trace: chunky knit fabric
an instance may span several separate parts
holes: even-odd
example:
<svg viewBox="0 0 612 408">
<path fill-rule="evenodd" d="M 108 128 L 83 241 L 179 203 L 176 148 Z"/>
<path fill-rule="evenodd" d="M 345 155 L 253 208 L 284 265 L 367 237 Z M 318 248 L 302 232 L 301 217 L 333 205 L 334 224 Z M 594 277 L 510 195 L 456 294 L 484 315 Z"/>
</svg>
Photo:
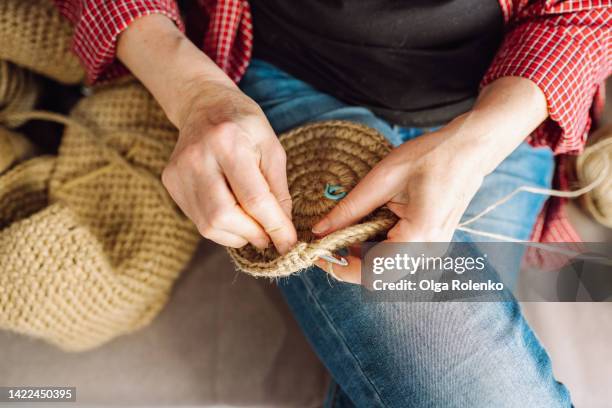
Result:
<svg viewBox="0 0 612 408">
<path fill-rule="evenodd" d="M 165 304 L 174 281 L 188 260 L 198 240 L 198 235 L 190 222 L 183 217 L 166 194 L 159 181 L 160 172 L 171 151 L 176 134 L 151 96 L 138 84 L 132 83 L 105 88 L 82 100 L 71 114 L 57 157 L 40 157 L 20 163 L 0 174 L 0 327 L 43 338 L 69 350 L 87 349 L 147 324 Z M 36 117 L 59 120 L 59 117 L 31 114 L 13 116 L 19 118 Z"/>
<path fill-rule="evenodd" d="M 84 72 L 77 57 L 70 51 L 73 29 L 69 22 L 62 17 L 50 0 L 1 0 L 0 5 L 0 59 L 12 62 L 63 83 L 70 84 L 79 83 L 84 77 Z"/>
<path fill-rule="evenodd" d="M 126 81 L 96 89 L 76 105 L 69 117 L 31 110 L 36 88 L 33 76 L 24 67 L 65 82 L 76 82 L 83 73 L 73 64 L 76 60 L 67 50 L 70 34 L 67 28 L 57 31 L 58 17 L 46 1 L 7 0 L 0 5 L 0 56 L 12 61 L 0 60 L 0 328 L 41 338 L 69 351 L 85 350 L 146 325 L 166 303 L 173 283 L 189 259 L 199 238 L 196 230 L 175 206 L 161 185 L 160 174 L 173 148 L 177 133 L 151 95 L 136 81 Z M 36 150 L 28 140 L 11 128 L 30 119 L 51 120 L 65 124 L 65 128 L 57 156 L 35 156 Z M 6 40 L 7 24 L 29 26 L 35 19 L 36 25 L 29 39 L 13 39 L 32 42 L 22 51 Z M 7 19 L 7 10 L 18 10 L 23 22 Z"/>
</svg>

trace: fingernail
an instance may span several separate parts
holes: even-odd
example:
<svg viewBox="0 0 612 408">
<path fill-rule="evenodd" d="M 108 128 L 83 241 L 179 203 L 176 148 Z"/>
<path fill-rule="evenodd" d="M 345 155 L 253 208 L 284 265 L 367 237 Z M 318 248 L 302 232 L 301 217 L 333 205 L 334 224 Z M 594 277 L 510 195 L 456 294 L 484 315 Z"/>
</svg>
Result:
<svg viewBox="0 0 612 408">
<path fill-rule="evenodd" d="M 331 226 L 330 222 L 326 219 L 323 219 L 318 223 L 313 226 L 312 231 L 313 233 L 318 235 L 323 234 L 329 230 Z"/>
<path fill-rule="evenodd" d="M 266 237 L 260 236 L 259 237 L 255 237 L 253 244 L 257 247 L 261 249 L 265 249 L 268 248 L 271 242 L 271 240 Z"/>
</svg>

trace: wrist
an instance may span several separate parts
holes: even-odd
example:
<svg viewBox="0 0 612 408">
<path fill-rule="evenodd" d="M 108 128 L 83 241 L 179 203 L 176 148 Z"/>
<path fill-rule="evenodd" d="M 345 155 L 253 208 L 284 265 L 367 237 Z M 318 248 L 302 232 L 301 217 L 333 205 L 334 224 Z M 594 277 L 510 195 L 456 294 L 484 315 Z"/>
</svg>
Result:
<svg viewBox="0 0 612 408">
<path fill-rule="evenodd" d="M 173 123 L 178 129 L 182 129 L 189 120 L 192 115 L 197 115 L 199 120 L 203 121 L 212 126 L 226 121 L 230 121 L 245 110 L 244 105 L 244 96 L 241 91 L 233 81 L 229 80 L 214 80 L 209 78 L 204 75 L 194 75 L 189 77 L 185 76 L 177 87 L 177 93 L 180 94 L 179 101 L 176 106 Z"/>
<path fill-rule="evenodd" d="M 187 109 L 186 105 L 192 102 L 195 93 L 200 92 L 201 84 L 206 82 L 223 85 L 229 87 L 237 87 L 229 77 L 208 57 L 187 38 L 170 19 L 160 14 L 153 14 L 136 19 L 119 37 L 117 56 L 146 87 L 153 95 L 159 103 L 171 122 L 177 127 L 181 126 L 182 116 Z"/>
<path fill-rule="evenodd" d="M 472 110 L 458 117 L 448 125 L 462 142 L 459 150 L 478 161 L 479 166 L 486 175 L 491 172 L 509 155 L 545 120 L 548 115 L 546 98 L 538 86 L 528 79 L 515 77 L 504 77 L 493 82 L 483 89 L 477 101 Z"/>
</svg>

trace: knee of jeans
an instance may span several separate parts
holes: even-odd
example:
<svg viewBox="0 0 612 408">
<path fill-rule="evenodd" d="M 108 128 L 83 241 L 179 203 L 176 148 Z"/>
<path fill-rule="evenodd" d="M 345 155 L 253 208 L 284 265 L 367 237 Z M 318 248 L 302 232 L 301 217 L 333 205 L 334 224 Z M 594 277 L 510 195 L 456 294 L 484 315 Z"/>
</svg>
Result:
<svg viewBox="0 0 612 408">
<path fill-rule="evenodd" d="M 443 356 L 449 353 L 456 357 L 459 350 L 474 349 L 490 341 L 494 342 L 506 336 L 513 336 L 519 334 L 515 329 L 521 329 L 522 319 L 517 302 L 466 302 L 411 302 L 382 308 L 385 330 L 400 330 L 405 338 L 409 338 L 428 348 L 435 348 L 437 356 Z M 399 315 L 407 317 L 398 319 Z"/>
<path fill-rule="evenodd" d="M 421 393 L 422 401 L 435 401 L 438 406 L 488 406 L 504 401 L 510 406 L 568 406 L 569 394 L 563 385 L 555 381 L 549 357 L 524 319 L 516 302 L 446 302 L 434 303 L 409 304 L 405 309 L 412 321 L 408 326 L 393 333 L 393 341 L 388 351 L 395 358 L 405 359 L 401 371 L 416 385 L 412 391 Z M 516 390 L 517 394 L 511 395 L 511 390 Z M 404 352 L 398 355 L 403 346 Z M 389 323 L 392 329 L 395 323 Z M 390 314 L 387 319 L 393 320 Z M 424 402 L 423 406 L 431 406 Z"/>
<path fill-rule="evenodd" d="M 452 359 L 458 356 L 462 350 L 479 350 L 481 345 L 499 342 L 520 343 L 527 327 L 521 314 L 519 304 L 513 301 L 501 302 L 420 302 L 416 301 L 392 302 L 363 301 L 360 288 L 356 285 L 329 281 L 325 273 L 317 268 L 308 271 L 295 279 L 300 279 L 312 299 L 304 302 L 306 307 L 317 307 L 325 310 L 332 324 L 352 343 L 350 337 L 354 336 L 355 344 L 362 338 L 379 338 L 381 346 L 392 355 L 403 349 L 408 353 L 414 352 L 416 358 L 433 357 L 432 350 L 436 350 L 435 355 Z M 293 295 L 301 298 L 306 296 L 298 293 Z"/>
<path fill-rule="evenodd" d="M 482 385 L 487 382 L 486 373 L 509 376 L 520 371 L 521 361 L 531 360 L 531 352 L 543 353 L 538 344 L 533 342 L 531 331 L 525 323 L 515 302 L 444 302 L 440 303 L 421 302 L 404 304 L 399 307 L 383 307 L 384 314 L 375 318 L 381 347 L 377 349 L 378 359 L 382 355 L 388 364 L 394 367 L 413 382 L 425 398 L 436 393 L 443 401 L 470 383 L 470 378 L 475 378 Z M 371 361 L 372 367 L 381 362 Z"/>
</svg>

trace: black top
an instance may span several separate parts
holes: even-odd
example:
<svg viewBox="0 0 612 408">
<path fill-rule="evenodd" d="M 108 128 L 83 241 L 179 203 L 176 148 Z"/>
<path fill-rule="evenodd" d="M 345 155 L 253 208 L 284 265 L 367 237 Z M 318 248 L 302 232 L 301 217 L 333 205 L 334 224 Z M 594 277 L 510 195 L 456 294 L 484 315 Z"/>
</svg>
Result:
<svg viewBox="0 0 612 408">
<path fill-rule="evenodd" d="M 367 107 L 390 122 L 405 126 L 432 126 L 442 124 L 471 108 L 477 94 L 479 82 L 490 64 L 503 36 L 503 19 L 498 0 L 251 0 L 254 29 L 254 56 L 270 62 L 300 79 L 348 103 Z"/>
</svg>

